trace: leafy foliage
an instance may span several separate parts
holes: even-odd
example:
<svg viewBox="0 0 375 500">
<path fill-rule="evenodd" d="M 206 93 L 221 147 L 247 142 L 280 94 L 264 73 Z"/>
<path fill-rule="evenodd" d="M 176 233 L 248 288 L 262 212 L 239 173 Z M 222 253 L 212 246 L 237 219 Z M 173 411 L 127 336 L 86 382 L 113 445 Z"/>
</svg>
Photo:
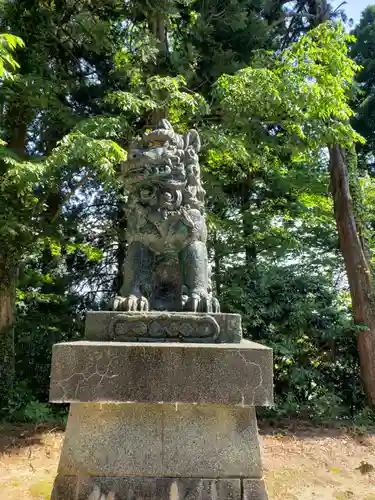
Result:
<svg viewBox="0 0 375 500">
<path fill-rule="evenodd" d="M 117 2 L 29 2 L 18 0 L 1 5 L 1 24 L 24 39 L 25 47 L 13 45 L 20 68 L 5 58 L 3 67 L 17 69 L 13 80 L 0 82 L 2 145 L 0 149 L 0 260 L 5 254 L 18 273 L 15 323 L 16 386 L 6 408 L 13 418 L 32 421 L 51 418 L 51 408 L 47 405 L 51 347 L 56 342 L 81 338 L 85 310 L 103 308 L 120 284 L 120 270 L 127 247 L 123 209 L 127 197 L 118 179 L 119 163 L 126 158 L 127 144 L 159 116 L 168 116 L 180 132 L 198 126 L 203 140 L 201 163 L 205 182 L 210 255 L 217 289 L 225 310 L 242 313 L 245 337 L 270 345 L 275 351 L 275 385 L 278 415 L 344 419 L 367 414 L 359 379 L 355 332 L 350 317 L 350 304 L 328 189 L 327 156 L 323 147 L 334 142 L 361 148 L 363 130 L 356 126 L 350 103 L 355 73 L 369 62 L 356 56 L 356 63 L 348 57 L 349 46 L 355 43 L 339 24 L 326 23 L 306 33 L 307 20 L 320 15 L 310 2 L 291 2 L 297 16 L 287 16 L 285 2 L 197 1 Z M 363 189 L 358 198 L 366 228 L 373 224 L 373 186 L 370 176 L 359 179 Z M 353 169 L 353 184 L 359 180 Z M 368 230 L 369 247 L 374 242 Z"/>
<path fill-rule="evenodd" d="M 18 47 L 24 47 L 24 43 L 19 37 L 5 33 L 0 35 L 0 78 L 7 79 L 12 79 L 14 76 L 13 71 L 20 66 L 14 58 L 12 54 Z"/>
<path fill-rule="evenodd" d="M 288 417 L 294 415 L 304 419 L 313 417 L 316 421 L 352 417 L 362 408 L 363 394 L 357 374 L 359 369 L 356 353 L 356 340 L 348 309 L 332 284 L 332 275 L 324 274 L 314 265 L 287 264 L 283 266 L 275 264 L 263 264 L 256 267 L 253 271 L 241 268 L 233 269 L 224 287 L 223 294 L 225 306 L 230 310 L 242 314 L 245 335 L 274 349 L 275 361 L 275 382 L 276 404 L 275 415 Z"/>
<path fill-rule="evenodd" d="M 276 58 L 261 59 L 252 66 L 242 70 L 234 75 L 222 75 L 218 81 L 217 94 L 224 118 L 232 129 L 248 134 L 257 151 L 264 149 L 272 155 L 288 154 L 293 159 L 307 159 L 302 156 L 306 151 L 319 149 L 325 144 L 341 143 L 349 146 L 353 142 L 362 139 L 347 122 L 353 114 L 348 102 L 348 92 L 352 87 L 353 78 L 358 67 L 347 55 L 348 50 L 347 45 L 353 39 L 344 32 L 343 26 L 325 23 L 311 31 Z M 255 146 L 254 138 L 258 139 Z"/>
</svg>

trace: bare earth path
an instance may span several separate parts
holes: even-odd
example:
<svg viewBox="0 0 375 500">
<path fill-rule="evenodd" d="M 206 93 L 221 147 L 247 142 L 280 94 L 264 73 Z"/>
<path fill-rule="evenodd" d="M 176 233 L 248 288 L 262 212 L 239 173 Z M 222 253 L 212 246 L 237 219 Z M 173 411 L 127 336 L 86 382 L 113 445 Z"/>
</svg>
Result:
<svg viewBox="0 0 375 500">
<path fill-rule="evenodd" d="M 370 433 L 364 436 L 358 436 L 347 430 L 318 429 L 310 427 L 299 426 L 285 431 L 265 429 L 262 433 L 262 438 L 266 479 L 271 500 L 375 500 L 375 433 Z M 0 500 L 49 500 L 63 436 L 63 432 L 58 429 L 29 426 L 0 426 Z"/>
</svg>

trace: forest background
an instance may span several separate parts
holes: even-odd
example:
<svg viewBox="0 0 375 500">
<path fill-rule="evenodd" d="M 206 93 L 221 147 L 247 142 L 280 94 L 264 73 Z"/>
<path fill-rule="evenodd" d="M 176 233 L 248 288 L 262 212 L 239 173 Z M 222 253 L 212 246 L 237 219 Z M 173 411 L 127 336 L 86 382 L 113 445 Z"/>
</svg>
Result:
<svg viewBox="0 0 375 500">
<path fill-rule="evenodd" d="M 210 258 L 216 292 L 220 296 L 223 310 L 242 314 L 245 337 L 274 348 L 276 408 L 267 417 L 309 418 L 317 422 L 335 420 L 375 421 L 375 312 L 374 282 L 375 262 L 375 6 L 367 6 L 355 28 L 345 14 L 345 3 L 334 7 L 324 0 L 180 0 L 137 1 L 103 0 L 17 0 L 0 2 L 0 223 L 0 418 L 15 421 L 38 421 L 53 418 L 55 410 L 47 403 L 52 344 L 82 338 L 85 311 L 104 308 L 121 285 L 121 268 L 126 252 L 126 193 L 119 177 L 119 167 L 130 141 L 149 126 L 160 110 L 182 132 L 194 126 L 202 135 L 201 167 L 205 184 Z"/>
</svg>

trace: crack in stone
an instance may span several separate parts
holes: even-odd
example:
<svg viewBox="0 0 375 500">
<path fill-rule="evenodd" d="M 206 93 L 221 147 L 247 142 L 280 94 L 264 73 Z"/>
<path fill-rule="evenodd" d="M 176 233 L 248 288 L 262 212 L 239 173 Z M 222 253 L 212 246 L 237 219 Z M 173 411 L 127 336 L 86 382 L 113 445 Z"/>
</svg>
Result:
<svg viewBox="0 0 375 500">
<path fill-rule="evenodd" d="M 263 384 L 263 373 L 262 369 L 259 364 L 256 363 L 252 361 L 247 360 L 244 354 L 244 353 L 239 350 L 236 351 L 236 352 L 245 364 L 247 366 L 251 365 L 256 367 L 258 371 L 259 375 L 259 383 L 253 389 L 253 393 L 251 403 L 252 406 L 254 406 L 255 396 L 256 396 L 256 392 Z M 245 399 L 244 392 L 240 390 L 241 398 L 241 403 L 240 403 L 243 407 L 245 404 Z"/>
<path fill-rule="evenodd" d="M 113 363 L 117 360 L 119 356 L 115 356 L 111 357 L 104 373 L 100 372 L 99 366 L 99 362 L 103 359 L 104 355 L 103 353 L 99 353 L 99 357 L 95 361 L 95 371 L 91 372 L 92 363 L 86 369 L 84 372 L 76 372 L 64 379 L 58 380 L 54 380 L 54 382 L 60 389 L 62 393 L 62 398 L 64 401 L 68 399 L 66 392 L 67 387 L 66 384 L 75 377 L 79 377 L 77 381 L 74 393 L 74 398 L 77 399 L 79 395 L 79 391 L 83 383 L 88 382 L 93 378 L 97 376 L 100 378 L 94 389 L 98 389 L 105 379 L 113 379 L 119 377 L 121 373 L 116 373 L 109 375 L 110 370 L 113 369 Z M 88 375 L 87 373 L 90 368 L 90 374 Z"/>
<path fill-rule="evenodd" d="M 58 394 L 52 397 L 54 401 L 69 402 L 75 402 L 99 399 L 108 387 L 110 399 L 118 394 L 123 375 L 121 350 L 116 347 L 102 345 L 100 349 L 82 348 L 76 353 L 69 350 L 55 356 L 56 370 L 53 369 L 53 378 L 51 386 L 51 394 Z M 221 374 L 219 365 L 214 371 L 216 382 L 211 382 L 207 399 L 197 379 L 198 388 L 194 393 L 197 402 L 230 401 L 235 405 L 242 406 L 254 406 L 266 397 L 263 391 L 268 389 L 268 379 L 264 379 L 268 369 L 268 362 L 262 355 L 258 362 L 253 353 L 241 348 L 235 348 L 226 353 L 227 359 L 231 356 L 233 360 L 230 365 L 244 375 L 235 384 L 232 375 L 225 370 Z M 148 345 L 136 345 L 136 352 L 141 359 L 143 358 L 146 364 L 153 359 L 152 354 L 159 351 L 163 354 L 158 366 L 162 377 L 172 380 L 178 377 L 178 369 L 182 363 L 187 370 L 188 365 L 184 365 L 180 350 L 176 353 L 172 349 L 169 357 L 165 357 L 165 345 L 150 350 Z M 160 403 L 180 402 L 175 390 L 171 389 L 170 393 L 158 395 Z M 195 365 L 201 359 L 194 354 L 190 368 L 194 370 Z M 164 370 L 164 364 L 172 366 L 173 370 Z M 62 363 L 66 366 L 61 369 L 57 368 Z M 108 382 L 117 378 L 119 382 Z M 69 362 L 69 358 L 73 358 L 73 363 Z M 181 381 L 178 379 L 177 388 Z M 181 352 L 186 352 L 184 347 Z M 127 399 L 133 400 L 126 395 Z"/>
</svg>

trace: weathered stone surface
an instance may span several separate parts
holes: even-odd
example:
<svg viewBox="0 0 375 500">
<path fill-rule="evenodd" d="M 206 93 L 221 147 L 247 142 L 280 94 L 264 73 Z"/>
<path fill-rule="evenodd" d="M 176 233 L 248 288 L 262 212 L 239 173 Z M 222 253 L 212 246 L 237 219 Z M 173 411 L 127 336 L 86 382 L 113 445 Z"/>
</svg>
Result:
<svg viewBox="0 0 375 500">
<path fill-rule="evenodd" d="M 243 500 L 268 500 L 268 496 L 264 480 L 262 479 L 259 480 L 255 479 L 243 479 Z"/>
<path fill-rule="evenodd" d="M 124 313 L 100 311 L 87 312 L 85 327 L 85 336 L 86 340 L 111 341 L 121 341 L 125 342 L 149 340 L 156 341 L 212 342 L 231 343 L 239 343 L 242 338 L 241 316 L 237 314 L 206 313 L 141 312 L 128 312 Z"/>
<path fill-rule="evenodd" d="M 161 474 L 163 428 L 162 409 L 161 405 L 91 404 L 72 404 L 70 410 L 58 472 L 70 475 L 77 473 L 85 475 L 138 475 L 155 476 Z"/>
<path fill-rule="evenodd" d="M 269 500 L 263 479 L 239 479 L 179 478 L 155 477 L 108 477 L 104 476 L 90 477 L 66 476 L 59 474 L 56 478 L 51 500 L 188 500 Z"/>
<path fill-rule="evenodd" d="M 218 477 L 262 477 L 262 472 L 255 408 L 242 408 L 230 406 L 207 405 L 203 406 L 179 405 L 177 411 L 172 407 L 162 413 L 164 422 L 163 429 L 163 475 L 169 476 Z"/>
<path fill-rule="evenodd" d="M 55 479 L 52 493 L 51 500 L 77 500 L 77 495 L 76 495 L 78 487 L 78 480 L 79 482 L 78 476 L 74 475 L 58 475 Z"/>
<path fill-rule="evenodd" d="M 122 165 L 122 174 L 129 194 L 126 212 L 128 248 L 123 273 L 123 283 L 119 294 L 113 301 L 111 308 L 115 310 L 132 311 L 160 310 L 165 311 L 219 312 L 220 308 L 218 300 L 213 296 L 206 244 L 207 230 L 204 214 L 204 190 L 201 184 L 199 160 L 200 140 L 197 131 L 191 130 L 184 136 L 174 131 L 172 125 L 163 118 L 151 132 L 144 132 L 140 138 L 131 144 L 127 159 Z"/>
<path fill-rule="evenodd" d="M 60 474 L 87 476 L 99 475 L 114 476 L 145 476 L 226 478 L 231 477 L 241 477 L 262 478 L 262 472 L 255 413 L 254 408 L 243 408 L 224 405 L 163 405 L 99 404 L 87 403 L 71 405 L 62 453 L 58 469 Z"/>
<path fill-rule="evenodd" d="M 72 402 L 57 478 L 52 497 L 56 500 L 267 500 L 263 481 L 254 406 L 272 405 L 272 350 L 242 339 L 241 317 L 234 314 L 221 314 L 218 299 L 214 296 L 206 246 L 207 230 L 204 213 L 204 190 L 201 184 L 199 162 L 200 138 L 194 129 L 183 136 L 175 132 L 167 119 L 161 122 L 131 145 L 127 160 L 121 167 L 129 196 L 127 210 L 127 254 L 123 272 L 123 286 L 109 307 L 116 312 L 90 312 L 86 317 L 86 341 L 58 344 L 53 349 L 50 396 L 51 402 Z"/>
<path fill-rule="evenodd" d="M 261 345 L 244 340 L 239 344 L 202 344 L 176 343 L 129 343 L 80 341 L 56 344 L 53 348 L 50 395 L 51 402 L 78 402 L 201 403 L 227 404 L 247 406 L 264 406 L 271 405 L 273 400 L 272 379 L 272 350 Z"/>
<path fill-rule="evenodd" d="M 241 479 L 177 478 L 157 477 L 100 477 L 82 478 L 77 481 L 77 477 L 59 475 L 56 479 L 52 500 L 180 500 L 241 500 Z"/>
</svg>

